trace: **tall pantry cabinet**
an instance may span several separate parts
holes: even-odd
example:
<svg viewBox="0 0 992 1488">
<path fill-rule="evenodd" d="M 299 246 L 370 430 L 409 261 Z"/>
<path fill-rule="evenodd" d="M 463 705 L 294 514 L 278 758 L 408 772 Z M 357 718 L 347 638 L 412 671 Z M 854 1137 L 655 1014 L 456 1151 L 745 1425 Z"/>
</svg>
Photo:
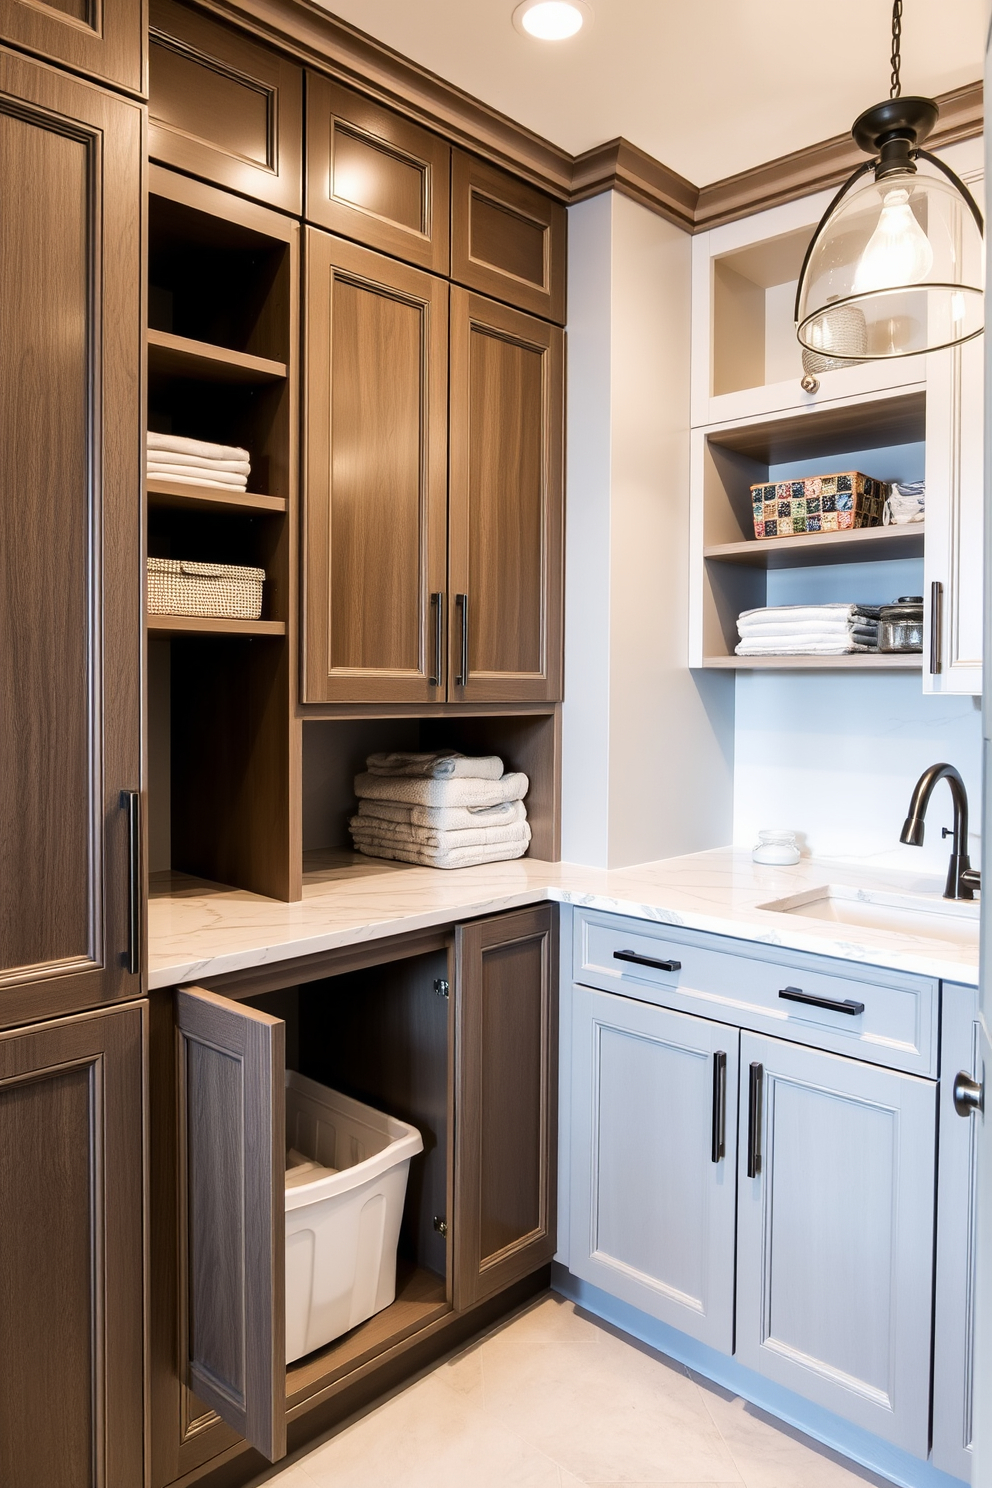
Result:
<svg viewBox="0 0 992 1488">
<path fill-rule="evenodd" d="M 137 812 L 140 777 L 140 378 L 142 106 L 58 69 L 59 62 L 138 89 L 143 69 L 139 8 L 29 5 L 3 4 L 3 35 L 46 61 L 0 49 L 0 303 L 3 315 L 0 540 L 0 770 L 0 862 L 0 1354 L 0 1483 L 133 1486 L 143 1473 L 143 1071 L 145 1008 L 140 992 L 141 883 Z"/>
</svg>

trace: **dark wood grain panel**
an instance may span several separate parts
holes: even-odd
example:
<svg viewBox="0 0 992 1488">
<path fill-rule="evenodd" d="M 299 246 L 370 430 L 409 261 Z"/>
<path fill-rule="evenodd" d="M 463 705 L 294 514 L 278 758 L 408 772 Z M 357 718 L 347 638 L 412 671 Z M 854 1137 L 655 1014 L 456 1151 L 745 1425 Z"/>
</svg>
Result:
<svg viewBox="0 0 992 1488">
<path fill-rule="evenodd" d="M 451 274 L 460 284 L 562 324 L 565 318 L 566 213 L 559 203 L 516 178 L 456 149 L 452 154 Z"/>
<path fill-rule="evenodd" d="M 55 1022 L 0 1036 L 0 1332 L 0 1481 L 12 1486 L 63 1484 L 77 1488 L 134 1488 L 143 1476 L 143 1077 L 145 1004 L 132 1004 L 114 1012 Z"/>
<path fill-rule="evenodd" d="M 456 932 L 456 1103 L 455 1210 L 453 1224 L 455 1305 L 459 1310 L 497 1292 L 550 1260 L 556 1245 L 557 1020 L 557 959 L 554 906 L 543 905 L 459 926 Z"/>
<path fill-rule="evenodd" d="M 151 0 L 149 64 L 149 150 L 152 158 L 293 213 L 302 211 L 302 70 L 278 53 L 260 45 L 243 34 L 173 0 Z"/>
<path fill-rule="evenodd" d="M 177 993 L 177 1024 L 182 1044 L 180 1059 L 180 1193 L 187 1197 L 179 1225 L 187 1244 L 185 1278 L 189 1307 L 188 1375 L 196 1394 L 271 1461 L 285 1455 L 284 1180 L 285 1158 L 284 1023 L 259 1011 L 232 1003 L 206 990 L 186 989 Z"/>
<path fill-rule="evenodd" d="M 563 400 L 563 335 L 555 326 L 454 288 L 451 303 L 449 565 L 450 593 L 466 595 L 465 607 L 449 604 L 450 696 L 467 701 L 553 701 L 561 696 L 563 487 L 562 480 Z M 467 609 L 468 674 L 460 683 L 464 616 Z"/>
<path fill-rule="evenodd" d="M 430 595 L 445 589 L 445 510 L 447 286 L 436 278 L 311 229 L 308 236 L 309 394 L 307 437 L 308 497 L 305 560 L 306 583 L 304 701 L 430 700 L 443 694 L 443 672 L 436 673 Z"/>
<path fill-rule="evenodd" d="M 145 31 L 147 12 L 145 0 L 0 0 L 0 33 L 5 41 L 102 82 L 112 83 L 135 94 L 144 94 L 146 83 Z"/>
<path fill-rule="evenodd" d="M 449 264 L 449 146 L 443 140 L 367 98 L 314 72 L 307 74 L 307 216 L 312 222 L 429 270 L 445 275 Z"/>
<path fill-rule="evenodd" d="M 138 991 L 119 960 L 127 944 L 126 824 L 119 806 L 120 791 L 139 785 L 140 527 L 135 491 L 139 488 L 140 109 L 14 56 L 0 52 L 0 177 L 6 210 L 0 211 L 0 299 L 4 306 L 4 354 L 0 362 L 0 395 L 6 434 L 0 446 L 0 484 L 9 497 L 0 504 L 0 756 L 6 785 L 0 800 L 0 851 L 6 884 L 0 905 L 0 1023 L 49 1015 Z"/>
</svg>

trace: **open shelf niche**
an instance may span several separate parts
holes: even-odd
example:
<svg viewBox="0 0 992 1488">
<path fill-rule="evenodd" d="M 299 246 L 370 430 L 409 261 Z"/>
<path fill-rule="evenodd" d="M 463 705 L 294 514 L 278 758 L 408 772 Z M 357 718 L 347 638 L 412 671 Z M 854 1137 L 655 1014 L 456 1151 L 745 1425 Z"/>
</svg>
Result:
<svg viewBox="0 0 992 1488">
<path fill-rule="evenodd" d="M 924 477 L 926 396 L 921 388 L 910 388 L 842 404 L 834 403 L 693 433 L 693 491 L 696 516 L 694 548 L 695 585 L 690 665 L 715 668 L 862 669 L 920 669 L 922 657 L 865 653 L 840 657 L 736 658 L 733 652 L 738 640 L 736 621 L 742 611 L 767 605 L 844 602 L 880 604 L 906 594 L 923 594 L 923 524 L 758 540 L 754 535 L 750 485 L 855 470 L 882 480 L 912 480 Z"/>
<path fill-rule="evenodd" d="M 260 567 L 266 572 L 260 621 L 152 613 L 148 616 L 152 846 L 151 868 L 171 868 L 286 900 L 300 897 L 301 855 L 298 825 L 299 729 L 295 721 L 297 404 L 299 229 L 294 221 L 225 192 L 152 165 L 149 174 L 148 419 L 149 429 L 248 449 L 251 466 L 247 493 L 155 477 L 147 479 L 149 557 Z"/>
</svg>

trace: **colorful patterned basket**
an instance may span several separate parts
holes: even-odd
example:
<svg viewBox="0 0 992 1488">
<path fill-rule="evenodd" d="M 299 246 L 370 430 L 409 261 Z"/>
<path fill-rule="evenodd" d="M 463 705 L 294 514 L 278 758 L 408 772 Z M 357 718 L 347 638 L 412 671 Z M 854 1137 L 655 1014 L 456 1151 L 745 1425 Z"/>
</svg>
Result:
<svg viewBox="0 0 992 1488">
<path fill-rule="evenodd" d="M 760 539 L 829 532 L 878 526 L 881 522 L 888 484 L 857 472 L 844 473 L 773 483 L 760 483 L 751 486 L 755 536 Z"/>
</svg>

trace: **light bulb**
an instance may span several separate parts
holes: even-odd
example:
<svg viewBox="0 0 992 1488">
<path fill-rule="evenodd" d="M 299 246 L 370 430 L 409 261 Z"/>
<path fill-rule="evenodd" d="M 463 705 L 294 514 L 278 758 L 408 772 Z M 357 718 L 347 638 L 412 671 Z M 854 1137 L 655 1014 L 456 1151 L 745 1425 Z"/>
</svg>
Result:
<svg viewBox="0 0 992 1488">
<path fill-rule="evenodd" d="M 853 282 L 853 293 L 858 294 L 917 284 L 926 277 L 933 265 L 933 249 L 909 205 L 909 191 L 904 188 L 894 188 L 885 192 L 879 221 L 858 263 Z"/>
<path fill-rule="evenodd" d="M 587 7 L 567 0 L 538 0 L 538 4 L 529 1 L 514 12 L 513 19 L 518 28 L 538 39 L 555 41 L 570 38 L 580 30 L 586 17 Z"/>
</svg>

